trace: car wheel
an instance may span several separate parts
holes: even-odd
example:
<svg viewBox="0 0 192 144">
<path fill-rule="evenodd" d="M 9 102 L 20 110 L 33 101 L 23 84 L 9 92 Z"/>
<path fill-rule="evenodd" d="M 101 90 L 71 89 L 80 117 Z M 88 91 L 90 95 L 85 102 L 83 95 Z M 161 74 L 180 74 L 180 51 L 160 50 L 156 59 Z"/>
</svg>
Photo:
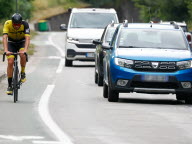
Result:
<svg viewBox="0 0 192 144">
<path fill-rule="evenodd" d="M 103 96 L 104 98 L 108 98 L 108 87 L 106 83 L 104 81 L 103 84 Z"/>
<path fill-rule="evenodd" d="M 98 75 L 96 71 L 96 68 L 95 71 L 95 84 L 99 83 L 98 82 Z"/>
<path fill-rule="evenodd" d="M 103 75 L 102 77 L 98 71 L 98 84 L 97 82 L 98 86 L 103 86 Z"/>
<path fill-rule="evenodd" d="M 185 100 L 185 94 L 179 93 L 176 94 L 176 99 L 179 100 Z"/>
<path fill-rule="evenodd" d="M 186 94 L 185 97 L 185 103 L 188 104 L 192 104 L 192 95 L 190 94 Z"/>
<path fill-rule="evenodd" d="M 73 61 L 71 60 L 67 60 L 65 57 L 65 66 L 70 67 L 72 66 Z"/>
<path fill-rule="evenodd" d="M 108 86 L 108 101 L 111 102 L 117 102 L 119 99 L 119 93 L 113 90 L 112 90 L 110 86 Z"/>
</svg>

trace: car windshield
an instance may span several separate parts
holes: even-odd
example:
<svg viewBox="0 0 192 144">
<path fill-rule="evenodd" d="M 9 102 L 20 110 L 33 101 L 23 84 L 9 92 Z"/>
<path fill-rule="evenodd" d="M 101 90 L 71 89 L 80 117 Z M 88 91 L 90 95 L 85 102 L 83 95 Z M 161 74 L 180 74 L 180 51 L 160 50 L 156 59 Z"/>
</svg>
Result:
<svg viewBox="0 0 192 144">
<path fill-rule="evenodd" d="M 106 33 L 105 40 L 106 43 L 107 41 L 109 43 L 110 42 L 115 31 L 115 27 L 111 27 L 109 28 L 108 29 Z"/>
<path fill-rule="evenodd" d="M 182 32 L 181 31 L 173 30 L 169 30 L 145 29 L 122 29 L 120 35 L 118 39 L 118 47 L 121 48 L 151 48 L 170 49 L 177 49 L 184 50 L 188 49 L 187 46 L 187 45 Z"/>
<path fill-rule="evenodd" d="M 100 28 L 104 29 L 109 23 L 111 23 L 112 19 L 115 23 L 117 23 L 116 16 L 116 14 L 114 13 L 74 13 L 72 17 L 71 24 L 70 23 L 70 28 Z"/>
</svg>

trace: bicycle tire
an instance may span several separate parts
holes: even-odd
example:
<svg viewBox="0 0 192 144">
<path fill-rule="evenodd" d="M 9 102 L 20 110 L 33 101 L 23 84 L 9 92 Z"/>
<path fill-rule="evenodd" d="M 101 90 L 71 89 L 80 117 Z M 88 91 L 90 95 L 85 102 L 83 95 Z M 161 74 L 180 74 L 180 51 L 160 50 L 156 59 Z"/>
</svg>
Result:
<svg viewBox="0 0 192 144">
<path fill-rule="evenodd" d="M 15 104 L 18 100 L 18 82 L 19 84 L 18 80 L 18 76 L 19 72 L 18 73 L 18 69 L 17 65 L 14 69 L 14 73 L 13 82 L 13 90 L 14 98 L 14 102 Z"/>
</svg>

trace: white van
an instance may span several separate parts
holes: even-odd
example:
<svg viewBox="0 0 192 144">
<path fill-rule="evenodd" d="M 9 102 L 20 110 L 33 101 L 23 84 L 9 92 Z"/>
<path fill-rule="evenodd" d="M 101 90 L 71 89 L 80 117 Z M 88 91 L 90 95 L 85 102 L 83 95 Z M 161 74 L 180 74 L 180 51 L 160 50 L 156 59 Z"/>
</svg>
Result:
<svg viewBox="0 0 192 144">
<path fill-rule="evenodd" d="M 67 30 L 67 33 L 65 43 L 65 66 L 72 66 L 74 60 L 87 61 L 94 61 L 94 54 L 96 47 L 92 42 L 95 39 L 100 39 L 105 27 L 112 21 L 113 21 L 118 24 L 118 18 L 115 10 L 113 9 L 108 9 L 88 8 L 73 8 L 71 12 L 71 13 L 68 26 L 64 25 L 66 24 L 61 24 L 60 29 L 65 30 Z"/>
</svg>

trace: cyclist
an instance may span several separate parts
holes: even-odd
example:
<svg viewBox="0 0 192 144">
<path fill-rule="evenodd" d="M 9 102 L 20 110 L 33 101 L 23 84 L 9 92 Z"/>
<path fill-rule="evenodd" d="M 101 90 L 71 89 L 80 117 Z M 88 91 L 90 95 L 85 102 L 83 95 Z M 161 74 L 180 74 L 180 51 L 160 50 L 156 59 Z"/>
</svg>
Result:
<svg viewBox="0 0 192 144">
<path fill-rule="evenodd" d="M 4 52 L 6 52 L 8 63 L 7 71 L 8 83 L 7 94 L 10 95 L 13 93 L 12 86 L 13 65 L 14 63 L 14 55 L 11 54 L 14 52 L 19 52 L 20 57 L 21 73 L 21 81 L 24 82 L 26 81 L 25 66 L 26 68 L 26 57 L 24 53 L 26 53 L 30 43 L 30 29 L 28 24 L 26 21 L 22 20 L 22 16 L 18 13 L 14 13 L 12 17 L 12 20 L 7 20 L 4 25 L 3 30 L 3 40 Z"/>
</svg>

